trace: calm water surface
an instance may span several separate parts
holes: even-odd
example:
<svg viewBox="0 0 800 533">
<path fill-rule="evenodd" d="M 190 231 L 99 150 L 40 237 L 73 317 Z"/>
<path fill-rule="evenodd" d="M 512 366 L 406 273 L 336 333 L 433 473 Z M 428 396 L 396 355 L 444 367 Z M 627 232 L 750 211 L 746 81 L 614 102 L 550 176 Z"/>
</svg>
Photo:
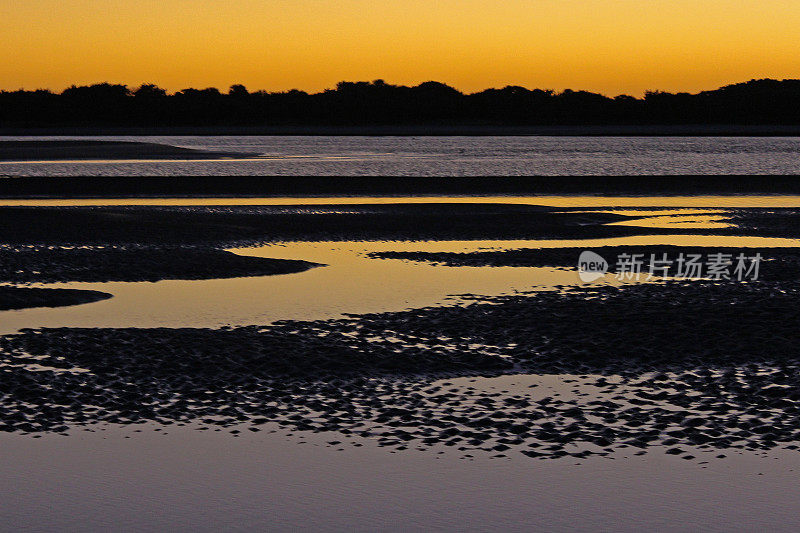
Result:
<svg viewBox="0 0 800 533">
<path fill-rule="evenodd" d="M 295 136 L 116 136 L 112 137 L 0 137 L 0 140 L 44 140 L 87 139 L 153 142 L 192 148 L 250 153 L 254 159 L 236 160 L 175 161 L 144 161 L 126 162 L 112 161 L 0 163 L 0 175 L 29 176 L 88 175 L 108 176 L 121 175 L 409 175 L 421 176 L 606 175 L 693 174 L 800 174 L 800 137 L 568 137 L 525 136 L 511 137 L 391 137 Z"/>
</svg>

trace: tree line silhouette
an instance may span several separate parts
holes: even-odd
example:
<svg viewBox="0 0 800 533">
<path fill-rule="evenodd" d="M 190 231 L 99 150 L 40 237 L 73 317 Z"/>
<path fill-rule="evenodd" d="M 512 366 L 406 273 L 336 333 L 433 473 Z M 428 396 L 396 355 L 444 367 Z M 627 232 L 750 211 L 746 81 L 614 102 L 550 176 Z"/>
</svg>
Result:
<svg viewBox="0 0 800 533">
<path fill-rule="evenodd" d="M 60 93 L 43 90 L 0 91 L 0 127 L 102 126 L 215 126 L 331 125 L 335 126 L 424 124 L 553 125 L 654 124 L 800 124 L 800 80 L 760 79 L 693 94 L 652 91 L 639 98 L 626 95 L 611 97 L 591 92 L 567 90 L 560 92 L 512 86 L 466 94 L 442 83 L 430 81 L 412 87 L 388 84 L 381 80 L 370 82 L 340 82 L 335 88 L 312 94 L 298 90 L 282 92 L 249 91 L 242 85 L 233 85 L 226 93 L 214 88 L 182 90 L 171 94 L 156 85 L 148 84 L 132 89 L 125 85 L 104 83 L 87 86 L 73 86 Z"/>
</svg>

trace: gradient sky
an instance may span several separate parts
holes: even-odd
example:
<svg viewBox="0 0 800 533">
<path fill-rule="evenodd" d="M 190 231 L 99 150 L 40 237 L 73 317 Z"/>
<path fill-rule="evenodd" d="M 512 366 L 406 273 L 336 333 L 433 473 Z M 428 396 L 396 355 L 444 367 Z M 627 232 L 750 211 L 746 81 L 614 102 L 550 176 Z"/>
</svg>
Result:
<svg viewBox="0 0 800 533">
<path fill-rule="evenodd" d="M 284 90 L 292 88 L 315 91 L 334 86 L 337 81 L 385 79 L 389 83 L 414 84 L 429 80 L 443 81 L 467 92 L 513 84 L 531 88 L 584 89 L 613 95 L 623 93 L 638 95 L 649 89 L 698 91 L 753 78 L 800 78 L 800 0 L 147 0 L 0 0 L 0 89 L 45 88 L 60 90 L 69 85 L 109 81 L 134 86 L 148 81 L 169 89 L 215 86 L 224 89 L 234 83 L 244 83 L 249 89 Z"/>
</svg>

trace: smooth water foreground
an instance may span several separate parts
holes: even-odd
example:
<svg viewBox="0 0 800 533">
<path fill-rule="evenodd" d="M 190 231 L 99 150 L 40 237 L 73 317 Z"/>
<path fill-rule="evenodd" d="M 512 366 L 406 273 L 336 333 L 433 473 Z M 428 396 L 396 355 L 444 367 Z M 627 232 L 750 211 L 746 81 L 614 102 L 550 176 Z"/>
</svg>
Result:
<svg viewBox="0 0 800 533">
<path fill-rule="evenodd" d="M 185 428 L 171 428 L 156 433 L 145 427 L 141 434 L 131 429 L 76 433 L 68 437 L 49 435 L 35 441 L 24 435 L 3 435 L 0 474 L 3 480 L 3 497 L 0 501 L 1 530 L 13 531 L 343 531 L 366 532 L 424 531 L 502 531 L 525 532 L 595 531 L 666 532 L 797 531 L 800 526 L 796 495 L 798 460 L 796 452 L 776 453 L 774 460 L 751 455 L 735 455 L 704 468 L 672 456 L 657 454 L 588 460 L 577 466 L 574 460 L 535 461 L 525 458 L 461 460 L 455 456 L 413 451 L 390 453 L 366 440 L 361 448 L 328 446 L 333 435 L 310 435 L 304 444 L 282 433 L 263 432 L 236 439 L 226 433 L 200 432 Z"/>
<path fill-rule="evenodd" d="M 538 461 L 517 454 L 495 459 L 486 454 L 467 459 L 449 453 L 386 450 L 363 438 L 361 447 L 335 446 L 338 434 L 288 434 L 280 430 L 239 435 L 148 423 L 136 427 L 107 425 L 71 430 L 69 436 L 50 434 L 34 439 L 29 435 L 0 433 L 0 479 L 4 479 L 0 510 L 0 531 L 13 524 L 32 531 L 197 530 L 444 531 L 726 531 L 739 530 L 793 531 L 800 529 L 800 510 L 795 495 L 800 462 L 797 452 L 733 452 L 727 459 L 704 465 L 655 452 L 639 457 L 621 452 L 611 457 L 570 458 Z M 23 327 L 60 326 L 103 327 L 218 327 L 224 325 L 263 324 L 282 319 L 322 319 L 357 313 L 454 304 L 462 293 L 495 295 L 530 290 L 555 290 L 580 283 L 575 271 L 544 268 L 449 267 L 366 257 L 370 251 L 465 251 L 530 247 L 593 247 L 616 244 L 670 244 L 755 247 L 797 247 L 800 240 L 689 235 L 660 235 L 591 240 L 283 243 L 232 250 L 239 254 L 313 261 L 327 265 L 297 274 L 224 280 L 40 285 L 94 288 L 115 294 L 111 300 L 66 308 L 0 312 L 0 330 L 6 334 Z M 671 207 L 639 212 L 653 217 L 639 222 L 644 225 L 713 228 L 720 210 L 677 207 L 665 198 L 641 198 L 637 207 Z M 533 383 L 548 394 L 568 394 L 570 376 L 511 376 L 471 381 L 478 388 L 524 390 Z M 774 197 L 771 203 L 800 205 L 797 198 Z M 716 204 L 683 202 L 677 206 L 712 206 Z M 761 206 L 769 205 L 769 197 L 760 197 Z M 609 275 L 602 283 L 616 283 Z"/>
<path fill-rule="evenodd" d="M 799 174 L 800 137 L 549 137 L 545 136 L 469 137 L 259 136 L 99 136 L 95 137 L 0 137 L 0 141 L 21 140 L 107 140 L 152 142 L 190 148 L 253 154 L 251 159 L 132 161 L 70 161 L 0 162 L 0 175 L 23 176 L 55 176 L 86 175 L 109 176 L 153 175 L 170 176 L 229 175 L 324 175 L 495 176 L 534 175 L 650 175 L 654 174 L 761 175 Z"/>
</svg>

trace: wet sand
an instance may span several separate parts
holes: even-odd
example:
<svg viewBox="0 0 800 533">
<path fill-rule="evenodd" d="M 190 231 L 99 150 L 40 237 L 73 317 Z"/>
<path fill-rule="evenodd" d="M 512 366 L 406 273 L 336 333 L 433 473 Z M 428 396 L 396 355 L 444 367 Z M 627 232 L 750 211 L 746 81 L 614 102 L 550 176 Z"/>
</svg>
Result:
<svg viewBox="0 0 800 533">
<path fill-rule="evenodd" d="M 40 161 L 63 160 L 129 160 L 152 159 L 209 159 L 243 157 L 243 154 L 200 150 L 153 143 L 137 142 L 80 140 L 58 141 L 0 141 L 0 161 Z"/>
<path fill-rule="evenodd" d="M 622 254 L 639 257 L 641 279 L 648 277 L 651 260 L 657 268 L 660 260 L 665 259 L 664 269 L 655 271 L 653 276 L 664 277 L 680 277 L 685 268 L 676 261 L 681 254 L 686 258 L 693 255 L 705 262 L 709 255 L 724 254 L 731 263 L 726 275 L 737 279 L 734 269 L 740 255 L 747 259 L 745 266 L 750 267 L 750 260 L 756 253 L 760 254 L 759 277 L 763 280 L 777 281 L 781 280 L 794 281 L 800 271 L 800 249 L 760 247 L 756 249 L 724 246 L 623 245 L 618 246 L 561 247 L 555 248 L 534 248 L 494 251 L 451 252 L 399 251 L 373 252 L 369 256 L 379 259 L 394 259 L 424 262 L 453 267 L 478 267 L 482 266 L 503 267 L 554 267 L 576 270 L 580 253 L 588 249 L 604 258 L 608 262 L 609 272 L 619 274 L 618 257 Z"/>
<path fill-rule="evenodd" d="M 609 288 L 476 299 L 474 304 L 359 316 L 348 319 L 220 329 L 49 329 L 25 331 L 0 338 L 6 387 L 15 392 L 0 401 L 2 431 L 54 432 L 101 423 L 196 423 L 202 428 L 223 428 L 235 435 L 274 422 L 297 431 L 336 432 L 330 444 L 345 445 L 350 435 L 370 438 L 389 448 L 449 449 L 463 456 L 520 454 L 533 458 L 608 456 L 618 450 L 634 448 L 637 454 L 655 450 L 702 463 L 722 459 L 733 450 L 796 450 L 800 352 L 796 340 L 798 283 L 713 284 L 700 282 Z M 524 389 L 488 388 L 485 381 L 453 383 L 456 378 L 506 375 L 569 376 L 570 388 L 557 394 L 540 393 L 535 379 Z M 16 400 L 21 393 L 36 409 L 21 409 Z"/>
<path fill-rule="evenodd" d="M 794 440 L 794 373 L 800 357 L 795 340 L 798 256 L 797 250 L 773 248 L 761 281 L 750 283 L 662 283 L 621 288 L 603 287 L 504 296 L 459 295 L 465 304 L 310 322 L 292 321 L 232 328 L 72 328 L 27 330 L 0 338 L 0 356 L 11 391 L 0 403 L 3 431 L 48 432 L 101 423 L 198 423 L 239 433 L 272 421 L 302 431 L 329 431 L 375 438 L 379 444 L 397 448 L 443 446 L 463 454 L 482 453 L 550 458 L 607 455 L 619 447 L 655 448 L 689 456 L 683 449 L 774 449 Z M 201 242 L 276 239 L 293 231 L 312 240 L 321 235 L 402 236 L 407 239 L 505 232 L 557 237 L 598 238 L 624 232 L 655 234 L 664 228 L 607 225 L 637 219 L 637 215 L 486 204 L 361 206 L 194 208 L 6 208 L 1 211 L 14 226 L 12 240 L 50 240 L 50 248 L 13 247 L 3 250 L 6 279 L 19 282 L 178 279 L 270 274 L 308 269 L 312 264 L 241 256 L 206 248 L 163 248 L 163 241 L 193 235 Z M 578 248 L 442 254 L 427 252 L 385 252 L 372 257 L 438 261 L 452 265 L 574 266 Z M 571 375 L 575 398 L 537 397 L 535 393 L 499 393 L 467 385 L 454 386 L 441 380 L 511 375 Z M 751 222 L 782 216 L 790 227 L 795 211 L 738 210 L 734 215 Z M 78 235 L 116 246 L 109 248 L 69 248 Z M 707 250 L 702 247 L 651 247 L 626 247 L 644 253 Z M 40 408 L 21 410 L 15 400 L 20 393 Z M 729 233 L 748 231 L 733 224 Z M 136 244 L 118 247 L 125 238 Z M 598 249 L 609 254 L 623 248 Z"/>
<path fill-rule="evenodd" d="M 10 310 L 40 307 L 57 307 L 84 304 L 111 298 L 111 294 L 98 291 L 63 289 L 50 289 L 4 286 L 0 286 L 0 310 Z"/>
<path fill-rule="evenodd" d="M 728 208 L 714 210 L 714 223 L 687 225 L 658 224 L 669 220 L 659 211 L 644 211 L 638 208 L 578 207 L 491 203 L 434 203 L 333 204 L 303 205 L 299 198 L 292 204 L 275 205 L 145 206 L 0 206 L 0 241 L 17 246 L 204 246 L 221 247 L 252 246 L 270 242 L 293 241 L 403 240 L 438 241 L 445 240 L 594 239 L 649 235 L 700 235 L 799 238 L 798 208 Z"/>
<path fill-rule="evenodd" d="M 224 250 L 200 248 L 169 248 L 157 247 L 119 248 L 47 248 L 28 247 L 7 249 L 0 248 L 0 282 L 30 283 L 138 281 L 221 279 L 225 278 L 276 275 L 301 272 L 321 265 L 304 261 L 240 256 Z"/>
<path fill-rule="evenodd" d="M 191 197 L 271 197 L 366 196 L 509 195 L 516 196 L 558 194 L 585 195 L 680 195 L 759 194 L 800 194 L 800 179 L 796 176 L 691 175 L 637 176 L 537 176 L 533 170 L 528 177 L 444 177 L 372 176 L 368 177 L 304 176 L 253 176 L 221 177 L 211 176 L 87 177 L 77 176 L 51 177 L 28 177 L 24 179 L 0 180 L 0 198 L 84 198 Z M 198 151 L 200 158 L 211 157 L 206 153 Z"/>
<path fill-rule="evenodd" d="M 643 234 L 671 233 L 676 230 L 605 225 L 607 223 L 633 219 L 637 216 L 598 212 L 583 213 L 532 205 L 476 204 L 401 204 L 376 205 L 161 207 L 85 207 L 63 208 L 41 207 L 0 207 L 0 226 L 3 230 L 2 239 L 5 243 L 51 245 L 209 245 L 230 247 L 280 241 L 349 240 L 432 240 L 607 237 Z"/>
</svg>

